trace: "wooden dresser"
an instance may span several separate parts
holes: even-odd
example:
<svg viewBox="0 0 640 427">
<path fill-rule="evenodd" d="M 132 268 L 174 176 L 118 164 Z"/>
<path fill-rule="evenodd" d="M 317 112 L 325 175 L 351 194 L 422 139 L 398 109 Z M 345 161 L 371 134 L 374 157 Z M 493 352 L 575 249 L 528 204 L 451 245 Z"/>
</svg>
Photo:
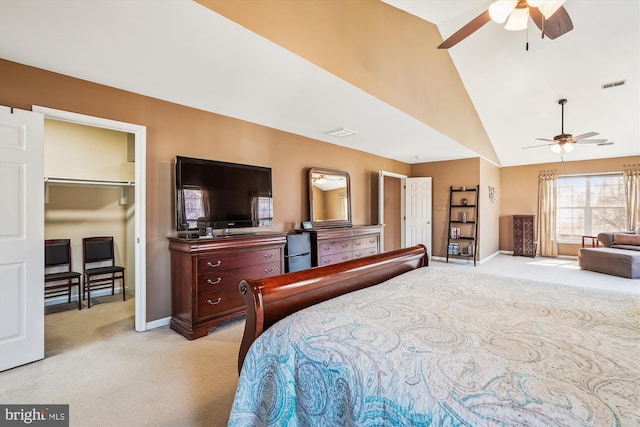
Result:
<svg viewBox="0 0 640 427">
<path fill-rule="evenodd" d="M 210 329 L 224 321 L 245 315 L 247 309 L 237 287 L 242 279 L 259 279 L 284 273 L 284 249 L 287 235 L 268 233 L 194 239 L 170 238 L 169 248 L 171 256 L 172 317 L 170 327 L 191 340 L 207 335 Z"/>
<path fill-rule="evenodd" d="M 357 226 L 341 228 L 336 228 L 318 229 L 299 232 L 307 232 L 311 234 L 312 265 L 317 266 L 327 265 L 376 254 L 380 252 L 380 226 L 375 225 L 373 226 Z"/>
<path fill-rule="evenodd" d="M 513 256 L 522 256 L 535 257 L 536 253 L 535 237 L 534 232 L 535 216 L 531 215 L 513 215 Z"/>
</svg>

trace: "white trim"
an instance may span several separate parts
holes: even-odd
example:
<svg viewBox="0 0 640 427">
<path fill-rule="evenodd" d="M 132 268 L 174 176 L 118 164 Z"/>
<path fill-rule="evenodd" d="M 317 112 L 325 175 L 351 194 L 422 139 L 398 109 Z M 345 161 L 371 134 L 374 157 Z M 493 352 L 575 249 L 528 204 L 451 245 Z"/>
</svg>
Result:
<svg viewBox="0 0 640 427">
<path fill-rule="evenodd" d="M 146 126 L 117 121 L 40 106 L 32 105 L 32 111 L 44 114 L 45 118 L 59 120 L 73 123 L 102 128 L 134 134 L 135 140 L 135 185 L 134 189 L 136 202 L 134 222 L 135 236 L 135 330 L 140 332 L 147 330 L 146 313 Z"/>
<path fill-rule="evenodd" d="M 149 322 L 146 324 L 147 330 L 153 329 L 161 327 L 167 326 L 170 324 L 171 316 L 167 317 L 155 320 L 156 321 Z"/>
<path fill-rule="evenodd" d="M 488 256 L 480 260 L 475 260 L 478 265 L 484 264 L 500 254 L 513 254 L 513 251 L 505 251 L 499 250 Z M 464 264 L 473 265 L 473 260 L 467 260 L 460 258 L 451 258 L 448 260 L 458 264 Z M 437 256 L 433 256 L 432 259 L 434 260 L 446 262 L 446 257 Z"/>
</svg>

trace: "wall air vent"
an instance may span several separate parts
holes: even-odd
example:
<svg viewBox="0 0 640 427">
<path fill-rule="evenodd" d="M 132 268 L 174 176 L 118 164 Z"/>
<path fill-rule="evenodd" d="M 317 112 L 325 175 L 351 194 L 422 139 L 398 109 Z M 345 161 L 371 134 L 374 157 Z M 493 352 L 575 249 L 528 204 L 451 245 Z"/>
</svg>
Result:
<svg viewBox="0 0 640 427">
<path fill-rule="evenodd" d="M 618 81 L 611 82 L 605 83 L 604 82 L 601 86 L 602 89 L 607 89 L 615 87 L 624 85 L 626 84 L 626 80 L 620 80 Z"/>
</svg>

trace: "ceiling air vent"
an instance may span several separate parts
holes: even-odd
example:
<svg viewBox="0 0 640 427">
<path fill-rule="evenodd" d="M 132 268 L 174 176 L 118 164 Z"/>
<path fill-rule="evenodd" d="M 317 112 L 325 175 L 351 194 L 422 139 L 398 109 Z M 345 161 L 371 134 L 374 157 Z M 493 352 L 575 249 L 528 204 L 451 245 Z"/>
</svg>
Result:
<svg viewBox="0 0 640 427">
<path fill-rule="evenodd" d="M 625 85 L 626 81 L 627 80 L 618 80 L 620 81 L 616 81 L 607 83 L 603 83 L 601 86 L 602 89 L 607 89 L 619 86 Z"/>
<path fill-rule="evenodd" d="M 345 128 L 341 128 L 332 131 L 324 132 L 327 134 L 333 136 L 337 138 L 341 138 L 357 134 L 357 132 Z"/>
</svg>

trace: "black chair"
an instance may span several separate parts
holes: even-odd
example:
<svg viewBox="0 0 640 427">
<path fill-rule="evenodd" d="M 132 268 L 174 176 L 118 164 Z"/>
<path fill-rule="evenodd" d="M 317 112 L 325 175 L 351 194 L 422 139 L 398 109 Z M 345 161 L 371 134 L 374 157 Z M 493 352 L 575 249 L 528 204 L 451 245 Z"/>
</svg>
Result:
<svg viewBox="0 0 640 427">
<path fill-rule="evenodd" d="M 103 237 L 93 237 L 83 238 L 84 287 L 83 290 L 83 299 L 85 296 L 85 290 L 88 303 L 88 307 L 91 308 L 91 300 L 90 291 L 97 289 L 102 289 L 110 287 L 114 296 L 115 292 L 115 281 L 119 279 L 122 281 L 122 289 L 123 301 L 126 301 L 125 282 L 124 267 L 115 265 L 114 252 L 114 244 L 112 235 Z"/>
<path fill-rule="evenodd" d="M 82 285 L 81 278 L 81 273 L 72 271 L 71 262 L 71 250 L 70 239 L 47 239 L 45 242 L 45 264 L 44 291 L 45 299 L 55 297 L 64 296 L 68 296 L 68 302 L 71 304 L 72 288 L 78 286 L 78 309 L 82 309 L 81 289 Z"/>
</svg>

